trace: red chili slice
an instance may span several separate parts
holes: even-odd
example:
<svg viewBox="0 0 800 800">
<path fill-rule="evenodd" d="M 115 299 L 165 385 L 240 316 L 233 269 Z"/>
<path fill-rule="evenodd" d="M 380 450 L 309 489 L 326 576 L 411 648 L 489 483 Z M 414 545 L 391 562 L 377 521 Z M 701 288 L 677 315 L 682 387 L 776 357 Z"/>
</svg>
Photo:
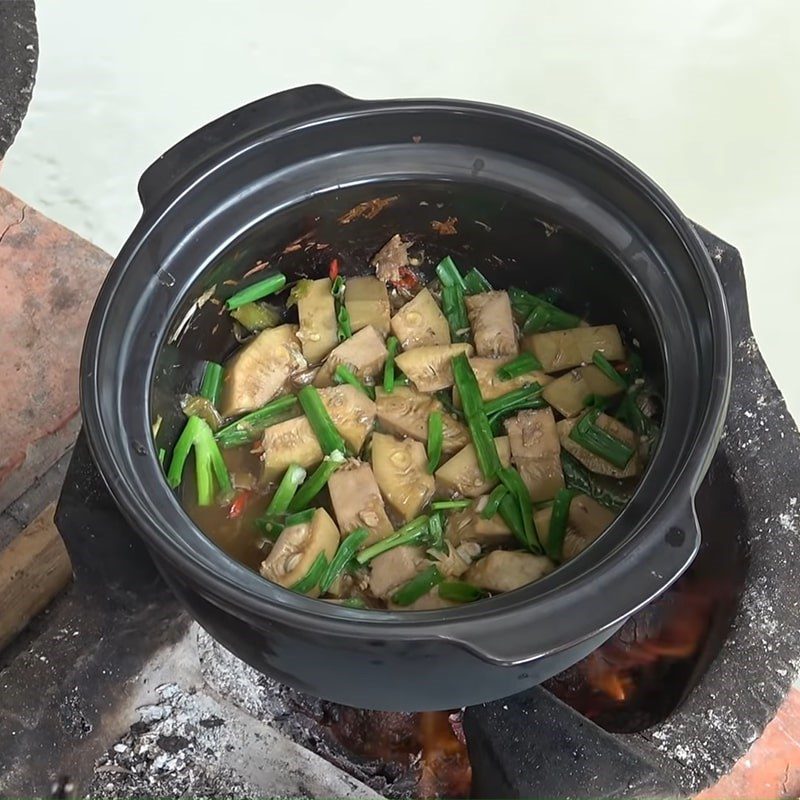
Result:
<svg viewBox="0 0 800 800">
<path fill-rule="evenodd" d="M 229 507 L 228 518 L 234 519 L 241 516 L 251 496 L 251 492 L 247 490 L 242 490 L 234 499 Z"/>
</svg>

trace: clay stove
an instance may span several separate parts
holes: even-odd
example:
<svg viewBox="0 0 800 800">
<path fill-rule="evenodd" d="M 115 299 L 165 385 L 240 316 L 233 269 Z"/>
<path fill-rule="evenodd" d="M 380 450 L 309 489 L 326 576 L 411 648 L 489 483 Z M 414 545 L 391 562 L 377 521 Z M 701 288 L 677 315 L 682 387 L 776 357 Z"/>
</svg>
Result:
<svg viewBox="0 0 800 800">
<path fill-rule="evenodd" d="M 448 715 L 376 715 L 307 698 L 250 671 L 239 682 L 258 703 L 249 713 L 342 767 L 386 796 L 556 797 L 633 797 L 690 795 L 711 784 L 740 758 L 774 714 L 798 672 L 800 650 L 799 587 L 793 574 L 800 521 L 794 477 L 800 464 L 800 437 L 761 358 L 750 331 L 741 263 L 735 249 L 700 231 L 724 281 L 732 316 L 736 350 L 732 401 L 725 434 L 696 502 L 705 540 L 694 566 L 662 599 L 643 610 L 598 651 L 543 686 L 514 697 Z M 2 680 L 18 693 L 3 693 L 4 710 L 20 719 L 37 719 L 36 726 L 0 733 L 0 754 L 11 763 L 25 763 L 33 777 L 21 776 L 18 785 L 37 786 L 47 774 L 90 775 L 103 748 L 96 740 L 141 665 L 161 649 L 186 638 L 190 623 L 155 573 L 138 539 L 130 532 L 107 495 L 81 438 L 74 449 L 56 520 L 73 557 L 77 585 L 17 646 L 17 654 L 32 646 L 46 657 L 15 658 L 10 652 Z M 233 691 L 211 676 L 249 669 L 207 640 L 203 668 L 218 694 Z M 82 631 L 78 640 L 62 634 L 72 626 Z"/>
</svg>

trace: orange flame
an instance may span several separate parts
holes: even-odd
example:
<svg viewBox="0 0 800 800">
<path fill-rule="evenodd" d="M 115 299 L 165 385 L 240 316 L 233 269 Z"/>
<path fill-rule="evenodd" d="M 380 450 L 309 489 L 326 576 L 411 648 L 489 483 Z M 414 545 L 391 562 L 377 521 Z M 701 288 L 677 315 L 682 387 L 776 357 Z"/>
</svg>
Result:
<svg viewBox="0 0 800 800">
<path fill-rule="evenodd" d="M 568 671 L 550 681 L 548 685 L 555 694 L 581 713 L 592 719 L 624 709 L 637 710 L 643 701 L 642 687 L 647 686 L 652 690 L 654 680 L 658 681 L 664 664 L 690 659 L 697 655 L 708 631 L 719 588 L 706 581 L 702 583 L 683 580 L 652 608 L 635 617 L 607 642 Z"/>
<path fill-rule="evenodd" d="M 460 712 L 424 712 L 416 714 L 370 711 L 337 706 L 336 720 L 328 725 L 338 741 L 352 753 L 360 757 L 398 764 L 413 772 L 416 778 L 415 796 L 421 798 L 448 798 L 469 797 L 471 789 L 472 773 L 465 741 L 460 728 Z"/>
<path fill-rule="evenodd" d="M 417 794 L 423 798 L 458 797 L 468 797 L 471 789 L 472 773 L 466 746 L 458 737 L 453 729 L 451 718 L 447 712 L 422 712 L 418 718 L 418 727 L 422 748 L 422 762 Z"/>
</svg>

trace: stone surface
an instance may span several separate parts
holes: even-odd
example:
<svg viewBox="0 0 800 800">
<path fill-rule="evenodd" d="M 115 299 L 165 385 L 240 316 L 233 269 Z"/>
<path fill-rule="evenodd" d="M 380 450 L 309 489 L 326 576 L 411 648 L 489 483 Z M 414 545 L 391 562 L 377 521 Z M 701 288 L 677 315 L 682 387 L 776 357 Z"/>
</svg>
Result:
<svg viewBox="0 0 800 800">
<path fill-rule="evenodd" d="M 637 752 L 635 741 L 627 743 L 604 731 L 570 709 L 543 689 L 537 687 L 520 697 L 489 704 L 482 711 L 479 724 L 469 708 L 465 717 L 465 728 L 473 771 L 473 798 L 556 798 L 567 800 L 670 797 L 679 795 L 678 787 L 645 750 Z"/>
<path fill-rule="evenodd" d="M 362 798 L 378 800 L 380 795 L 232 704 L 209 689 L 198 672 L 198 660 L 195 645 L 199 628 L 194 625 L 187 635 L 169 654 L 169 682 L 158 685 L 154 662 L 146 664 L 135 682 L 137 687 L 152 685 L 147 697 L 140 691 L 135 710 L 127 712 L 127 720 L 135 720 L 124 736 L 108 747 L 96 764 L 85 796 L 93 798 L 144 797 L 165 799 L 179 797 L 247 798 L 267 796 L 271 798 Z"/>
<path fill-rule="evenodd" d="M 0 514 L 0 551 L 22 530 L 22 527 L 16 519 L 6 513 Z"/>
<path fill-rule="evenodd" d="M 71 448 L 51 467 L 29 487 L 4 511 L 0 515 L 0 551 L 10 542 L 13 537 L 22 530 L 51 502 L 59 495 L 71 454 Z"/>
<path fill-rule="evenodd" d="M 106 745 L 123 733 L 134 719 L 129 704 L 143 665 L 164 658 L 171 675 L 177 666 L 169 657 L 170 648 L 186 634 L 189 624 L 164 586 L 154 578 L 147 582 L 137 575 L 133 585 L 93 583 L 85 576 L 70 587 L 0 655 L 0 794 L 15 797 L 46 797 L 52 780 L 66 775 L 83 790 L 92 778 L 94 764 Z"/>
<path fill-rule="evenodd" d="M 0 188 L 0 361 L 4 366 L 4 377 L 0 391 L 0 405 L 4 411 L 0 418 L 0 511 L 10 503 L 70 447 L 78 430 L 78 375 L 80 352 L 86 323 L 96 295 L 111 260 L 107 254 L 28 207 L 19 200 Z"/>
<path fill-rule="evenodd" d="M 25 492 L 6 508 L 4 514 L 12 517 L 23 527 L 27 526 L 60 492 L 69 464 L 72 452 L 71 447 L 60 459 L 30 485 Z"/>
<path fill-rule="evenodd" d="M 0 161 L 2 159 L 17 134 L 31 99 L 38 60 L 38 40 L 34 4 L 34 0 L 4 0 L 0 5 Z"/>
<path fill-rule="evenodd" d="M 767 800 L 797 798 L 800 794 L 800 691 L 792 689 L 775 716 L 767 726 L 762 735 L 736 764 L 729 774 L 725 776 L 714 786 L 699 794 L 696 800 Z"/>
</svg>

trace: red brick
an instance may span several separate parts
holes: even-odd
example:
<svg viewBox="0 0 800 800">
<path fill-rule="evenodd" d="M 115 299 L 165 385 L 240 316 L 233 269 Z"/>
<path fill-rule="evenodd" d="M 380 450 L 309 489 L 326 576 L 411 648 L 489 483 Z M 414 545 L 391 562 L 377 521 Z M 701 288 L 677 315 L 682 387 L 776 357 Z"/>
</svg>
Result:
<svg viewBox="0 0 800 800">
<path fill-rule="evenodd" d="M 800 691 L 792 688 L 776 715 L 750 749 L 716 785 L 698 795 L 696 800 L 781 800 L 800 797 Z"/>
<path fill-rule="evenodd" d="M 2 367 L 0 389 L 0 508 L 4 508 L 64 453 L 72 443 L 79 427 L 78 398 L 78 373 L 81 344 L 91 307 L 111 261 L 108 254 L 37 212 L 9 193 L 0 188 L 0 363 Z"/>
</svg>

